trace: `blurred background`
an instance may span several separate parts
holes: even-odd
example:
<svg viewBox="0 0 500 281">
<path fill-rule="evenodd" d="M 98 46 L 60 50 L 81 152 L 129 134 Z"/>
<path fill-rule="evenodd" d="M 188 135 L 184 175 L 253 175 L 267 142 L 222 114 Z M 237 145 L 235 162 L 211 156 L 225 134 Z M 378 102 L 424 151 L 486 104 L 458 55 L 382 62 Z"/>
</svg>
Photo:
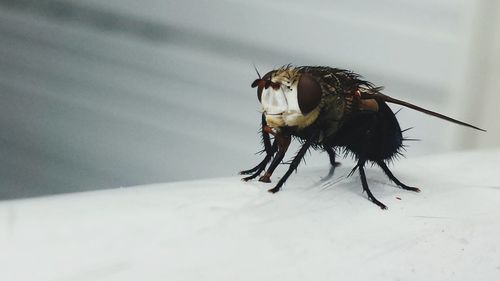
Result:
<svg viewBox="0 0 500 281">
<path fill-rule="evenodd" d="M 500 74 L 500 3 L 494 0 L 380 0 L 247 1 L 241 0 L 178 0 L 0 0 L 0 199 L 5 199 L 153 183 L 236 175 L 238 171 L 256 164 L 260 157 L 253 154 L 260 149 L 258 134 L 260 116 L 255 91 L 248 86 L 256 77 L 253 64 L 263 73 L 275 67 L 290 63 L 297 65 L 324 65 L 352 69 L 378 85 L 386 85 L 386 93 L 487 129 L 489 133 L 480 133 L 406 109 L 397 114 L 402 128 L 415 127 L 405 135 L 423 140 L 409 145 L 407 155 L 413 156 L 469 149 L 486 149 L 500 146 L 497 111 L 500 100 L 498 85 Z M 308 165 L 328 165 L 327 156 L 312 153 Z"/>
</svg>

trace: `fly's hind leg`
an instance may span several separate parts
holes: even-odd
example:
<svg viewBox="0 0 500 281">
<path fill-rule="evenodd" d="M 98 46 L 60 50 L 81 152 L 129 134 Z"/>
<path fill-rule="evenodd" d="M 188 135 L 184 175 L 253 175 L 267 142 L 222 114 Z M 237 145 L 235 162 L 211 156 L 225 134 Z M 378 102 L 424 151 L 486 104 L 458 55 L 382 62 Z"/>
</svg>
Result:
<svg viewBox="0 0 500 281">
<path fill-rule="evenodd" d="M 375 162 L 381 167 L 384 172 L 389 178 L 391 180 L 397 185 L 403 189 L 412 191 L 416 192 L 420 192 L 420 189 L 415 187 L 411 187 L 406 185 L 400 181 L 394 176 L 385 163 L 386 162 L 380 161 Z"/>
<path fill-rule="evenodd" d="M 373 203 L 377 205 L 382 209 L 387 209 L 386 205 L 385 205 L 375 198 L 373 194 L 371 192 L 368 185 L 365 173 L 364 168 L 365 161 L 359 160 L 357 166 L 359 169 L 360 177 L 362 182 L 363 190 L 367 193 L 368 197 Z"/>
</svg>

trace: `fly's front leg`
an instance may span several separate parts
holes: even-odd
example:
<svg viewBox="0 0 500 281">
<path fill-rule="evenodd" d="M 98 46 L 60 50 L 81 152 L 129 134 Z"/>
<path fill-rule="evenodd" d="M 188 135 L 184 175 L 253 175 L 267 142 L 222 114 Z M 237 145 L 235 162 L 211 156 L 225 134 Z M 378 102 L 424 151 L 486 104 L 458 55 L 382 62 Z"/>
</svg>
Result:
<svg viewBox="0 0 500 281">
<path fill-rule="evenodd" d="M 264 145 L 264 150 L 262 151 L 266 153 L 265 158 L 257 165 L 250 169 L 241 171 L 240 174 L 243 175 L 252 174 L 252 175 L 243 179 L 246 181 L 254 178 L 260 174 L 265 168 L 268 163 L 271 159 L 274 154 L 277 150 L 277 142 L 275 141 L 271 144 L 270 134 L 274 134 L 267 125 L 264 114 L 263 113 L 261 121 L 261 132 L 262 142 Z"/>
<path fill-rule="evenodd" d="M 255 178 L 260 175 L 262 171 L 263 171 L 270 160 L 278 148 L 278 142 L 275 140 L 272 145 L 270 153 L 266 153 L 266 155 L 264 159 L 256 166 L 252 169 L 240 172 L 240 174 L 251 174 L 251 175 L 242 179 L 244 181 L 248 181 Z"/>
<path fill-rule="evenodd" d="M 268 190 L 269 192 L 274 193 L 278 192 L 291 174 L 294 170 L 296 170 L 301 161 L 310 147 L 312 143 L 316 136 L 316 134 L 313 134 L 302 146 L 297 154 L 292 161 L 289 167 L 289 168 L 285 174 L 274 188 Z"/>
<path fill-rule="evenodd" d="M 291 136 L 285 134 L 279 133 L 278 132 L 275 136 L 275 142 L 277 142 L 278 146 L 278 150 L 270 166 L 266 172 L 263 176 L 259 178 L 259 181 L 268 183 L 271 182 L 270 178 L 272 174 L 276 168 L 281 162 L 283 159 L 290 144 L 291 140 Z"/>
</svg>

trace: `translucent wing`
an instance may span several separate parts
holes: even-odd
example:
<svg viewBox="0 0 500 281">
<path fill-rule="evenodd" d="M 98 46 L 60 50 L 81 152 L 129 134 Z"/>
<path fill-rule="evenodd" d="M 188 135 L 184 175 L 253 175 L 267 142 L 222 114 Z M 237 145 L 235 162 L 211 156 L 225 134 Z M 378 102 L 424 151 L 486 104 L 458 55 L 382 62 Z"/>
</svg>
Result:
<svg viewBox="0 0 500 281">
<path fill-rule="evenodd" d="M 472 125 L 452 118 L 436 112 L 429 110 L 401 100 L 390 97 L 379 92 L 380 88 L 374 88 L 362 93 L 361 96 L 362 99 L 377 99 L 382 101 L 401 105 L 415 110 L 447 121 L 464 126 L 485 132 L 487 131 L 480 128 Z"/>
</svg>

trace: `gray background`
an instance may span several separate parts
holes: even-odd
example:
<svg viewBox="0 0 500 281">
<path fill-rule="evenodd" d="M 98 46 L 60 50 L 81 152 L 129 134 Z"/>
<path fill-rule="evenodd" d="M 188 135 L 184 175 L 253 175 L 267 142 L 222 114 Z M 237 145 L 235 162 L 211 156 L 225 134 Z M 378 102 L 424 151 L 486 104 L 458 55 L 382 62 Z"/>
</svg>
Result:
<svg viewBox="0 0 500 281">
<path fill-rule="evenodd" d="M 252 64 L 263 72 L 283 64 L 326 65 L 351 69 L 377 84 L 386 86 L 386 93 L 489 129 L 487 134 L 479 133 L 405 109 L 398 114 L 402 127 L 415 127 L 406 135 L 424 140 L 410 145 L 407 155 L 413 156 L 467 149 L 499 147 L 500 139 L 497 122 L 498 82 L 500 75 L 500 6 L 497 1 L 429 1 L 390 0 L 376 1 L 254 1 L 232 0 L 221 1 L 39 0 L 0 0 L 0 199 L 192 179 L 235 175 L 238 170 L 249 167 L 257 162 L 259 106 L 250 84 L 256 76 Z M 312 153 L 309 165 L 327 165 L 326 156 Z"/>
</svg>

